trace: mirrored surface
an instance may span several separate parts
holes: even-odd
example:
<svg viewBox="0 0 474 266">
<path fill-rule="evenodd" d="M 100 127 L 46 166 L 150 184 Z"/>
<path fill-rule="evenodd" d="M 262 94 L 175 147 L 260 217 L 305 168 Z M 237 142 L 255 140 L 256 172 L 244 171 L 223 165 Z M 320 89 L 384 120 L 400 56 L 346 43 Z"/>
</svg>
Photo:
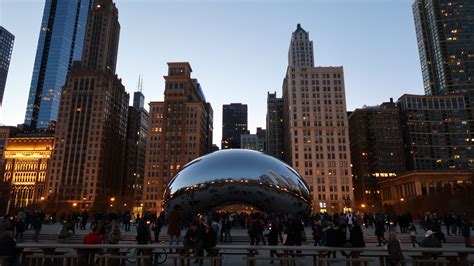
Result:
<svg viewBox="0 0 474 266">
<path fill-rule="evenodd" d="M 311 209 L 311 196 L 307 185 L 298 173 L 285 163 L 275 158 L 256 151 L 239 149 L 217 151 L 196 159 L 185 165 L 179 173 L 170 181 L 164 195 L 163 207 L 167 212 L 177 204 L 183 208 L 185 216 L 191 216 L 201 212 L 205 212 L 223 206 L 237 203 L 251 205 L 262 211 L 269 213 L 298 214 L 306 215 Z"/>
</svg>

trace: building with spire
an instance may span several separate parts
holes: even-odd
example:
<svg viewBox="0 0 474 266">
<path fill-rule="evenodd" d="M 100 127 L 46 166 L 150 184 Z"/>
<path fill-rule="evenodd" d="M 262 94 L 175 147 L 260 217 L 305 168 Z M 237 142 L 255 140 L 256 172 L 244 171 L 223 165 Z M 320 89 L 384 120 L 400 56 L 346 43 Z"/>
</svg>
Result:
<svg viewBox="0 0 474 266">
<path fill-rule="evenodd" d="M 51 161 L 50 178 L 48 183 L 47 196 L 50 204 L 55 204 L 54 208 L 58 209 L 69 208 L 103 210 L 121 203 L 125 199 L 121 198 L 126 183 L 125 172 L 125 155 L 129 96 L 115 72 L 120 25 L 118 19 L 118 10 L 112 0 L 95 0 L 89 17 L 82 61 L 75 64 L 69 74 L 62 90 L 58 119 L 56 127 L 55 146 Z"/>
<path fill-rule="evenodd" d="M 292 33 L 290 45 L 288 53 L 288 58 L 289 66 L 306 67 L 314 67 L 313 41 L 309 40 L 309 32 L 305 31 L 301 26 L 301 24 L 297 24 L 297 28 L 295 32 Z"/>
<path fill-rule="evenodd" d="M 301 174 L 312 192 L 314 211 L 323 211 L 338 212 L 351 209 L 353 200 L 353 190 L 348 126 L 344 82 L 344 73 L 342 67 L 314 67 L 312 43 L 309 39 L 309 35 L 298 23 L 296 31 L 292 35 L 286 75 L 283 82 L 283 102 L 285 157 L 286 161 Z"/>
<path fill-rule="evenodd" d="M 38 128 L 41 129 L 53 128 L 58 116 L 61 93 L 61 89 L 64 85 L 68 74 L 72 67 L 74 61 L 81 60 L 86 29 L 89 11 L 93 0 L 46 0 L 43 15 L 37 47 L 33 73 L 29 92 L 24 124 L 34 129 Z"/>
<path fill-rule="evenodd" d="M 138 87 L 136 92 L 134 92 L 133 105 L 128 107 L 126 150 L 125 169 L 125 185 L 122 194 L 123 202 L 129 206 L 140 209 L 140 205 L 143 199 L 143 191 L 145 170 L 146 148 L 148 129 L 148 123 L 149 115 L 144 106 L 144 102 L 145 98 L 143 92 L 143 79 L 139 77 Z"/>
</svg>

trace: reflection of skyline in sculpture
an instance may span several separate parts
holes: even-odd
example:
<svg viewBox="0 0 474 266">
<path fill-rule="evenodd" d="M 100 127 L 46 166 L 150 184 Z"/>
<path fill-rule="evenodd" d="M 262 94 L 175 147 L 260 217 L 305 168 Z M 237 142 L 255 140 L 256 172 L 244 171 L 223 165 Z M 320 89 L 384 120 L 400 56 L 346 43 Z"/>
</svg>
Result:
<svg viewBox="0 0 474 266">
<path fill-rule="evenodd" d="M 163 206 L 167 212 L 174 206 L 178 204 L 182 206 L 187 217 L 224 206 L 238 203 L 252 206 L 264 212 L 273 213 L 307 214 L 311 209 L 311 197 L 310 192 L 306 184 L 296 171 L 281 161 L 277 159 L 259 152 L 248 150 L 233 149 L 220 151 L 195 159 L 186 165 L 169 183 L 164 195 Z"/>
</svg>

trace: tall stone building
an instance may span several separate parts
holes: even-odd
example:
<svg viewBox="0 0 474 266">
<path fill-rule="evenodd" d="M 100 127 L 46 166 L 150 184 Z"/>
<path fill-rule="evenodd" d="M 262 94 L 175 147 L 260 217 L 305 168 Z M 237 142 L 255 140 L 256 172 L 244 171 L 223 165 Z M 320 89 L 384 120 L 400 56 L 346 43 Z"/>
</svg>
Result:
<svg viewBox="0 0 474 266">
<path fill-rule="evenodd" d="M 290 59 L 283 85 L 285 148 L 286 161 L 295 168 L 304 178 L 311 190 L 314 198 L 314 211 L 326 210 L 330 212 L 337 212 L 352 207 L 353 191 L 349 141 L 348 123 L 345 96 L 343 67 L 321 67 L 299 66 Z M 306 49 L 306 55 L 300 57 L 307 58 L 311 56 L 314 51 Z M 292 36 L 301 31 L 300 25 Z M 293 42 L 290 46 L 290 52 L 293 47 Z"/>
<path fill-rule="evenodd" d="M 7 31 L 4 27 L 0 26 L 0 107 L 2 106 L 3 98 L 6 85 L 7 77 L 11 58 L 14 42 L 14 35 Z"/>
<path fill-rule="evenodd" d="M 221 149 L 225 149 L 240 148 L 240 136 L 243 134 L 250 134 L 247 128 L 248 124 L 248 120 L 247 105 L 240 103 L 232 103 L 227 105 L 223 105 L 222 130 L 222 134 Z"/>
<path fill-rule="evenodd" d="M 144 107 L 144 94 L 140 91 L 134 92 L 133 105 L 128 108 L 127 141 L 126 147 L 125 172 L 125 185 L 122 194 L 123 201 L 129 206 L 140 207 L 143 197 L 143 186 L 145 171 L 146 147 L 148 128 L 148 122 L 149 116 Z"/>
<path fill-rule="evenodd" d="M 177 172 L 190 161 L 211 151 L 212 139 L 212 119 L 213 113 L 210 104 L 206 102 L 202 89 L 197 80 L 191 78 L 192 69 L 189 63 L 185 62 L 168 63 L 168 73 L 165 78 L 164 102 L 150 102 L 150 115 L 148 126 L 146 161 L 144 187 L 144 210 L 156 212 L 161 211 L 161 205 L 164 191 L 168 183 Z"/>
<path fill-rule="evenodd" d="M 119 32 L 118 11 L 112 0 L 95 0 L 89 17 L 82 61 L 75 64 L 69 74 L 65 85 L 62 90 L 61 101 L 56 129 L 55 148 L 52 159 L 48 189 L 48 199 L 61 205 L 57 208 L 67 208 L 76 207 L 82 209 L 94 208 L 103 210 L 108 207 L 111 199 L 120 201 L 125 181 L 124 175 L 125 171 L 124 167 L 127 125 L 127 116 L 129 96 L 120 80 L 115 73 Z"/>
<path fill-rule="evenodd" d="M 284 156 L 283 135 L 283 98 L 278 98 L 276 93 L 267 93 L 267 104 L 266 127 L 266 153 L 272 156 L 283 160 Z"/>
<path fill-rule="evenodd" d="M 302 67 L 314 67 L 314 63 L 313 44 L 309 37 L 309 32 L 305 31 L 301 26 L 301 24 L 297 24 L 297 28 L 295 32 L 292 33 L 291 41 L 289 50 L 288 54 L 288 58 L 289 66 Z"/>
<path fill-rule="evenodd" d="M 365 206 L 380 208 L 381 198 L 381 191 L 379 186 L 379 182 L 396 177 L 400 174 L 406 171 L 406 165 L 404 153 L 404 145 L 402 133 L 402 125 L 400 119 L 400 109 L 390 98 L 390 102 L 385 102 L 378 106 L 366 107 L 354 110 L 349 117 L 349 129 L 354 189 L 354 194 L 356 206 L 367 205 Z"/>
<path fill-rule="evenodd" d="M 64 85 L 68 74 L 72 67 L 73 62 L 81 59 L 89 12 L 93 0 L 46 0 L 39 35 L 34 66 L 29 93 L 24 124 L 32 128 L 53 128 L 58 116 L 61 93 L 61 89 Z"/>
</svg>

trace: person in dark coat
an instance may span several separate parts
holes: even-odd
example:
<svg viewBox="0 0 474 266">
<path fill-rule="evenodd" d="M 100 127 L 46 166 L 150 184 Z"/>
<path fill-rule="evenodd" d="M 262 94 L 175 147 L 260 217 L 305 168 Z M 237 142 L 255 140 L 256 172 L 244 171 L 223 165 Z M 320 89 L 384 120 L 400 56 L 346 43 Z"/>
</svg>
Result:
<svg viewBox="0 0 474 266">
<path fill-rule="evenodd" d="M 462 231 L 462 236 L 464 237 L 465 245 L 466 248 L 471 248 L 473 247 L 471 243 L 471 223 L 466 219 L 463 224 Z"/>
<path fill-rule="evenodd" d="M 279 234 L 277 226 L 275 224 L 271 224 L 271 226 L 268 234 L 266 234 L 267 240 L 268 238 L 268 245 L 271 246 L 277 246 L 278 244 Z M 275 250 L 270 250 L 270 255 L 273 259 L 274 256 L 277 256 L 277 251 Z M 270 264 L 273 264 L 273 260 L 272 261 L 271 259 Z"/>
<path fill-rule="evenodd" d="M 8 226 L 8 221 L 4 220 L 5 219 L 0 219 L 0 257 L 7 257 L 6 261 L 7 265 L 15 265 L 16 257 L 17 257 L 16 242 L 11 232 L 7 230 Z"/>
<path fill-rule="evenodd" d="M 434 236 L 434 232 L 432 230 L 428 230 L 425 232 L 425 236 L 422 241 L 421 244 L 422 247 L 435 248 L 441 248 L 442 246 L 440 241 Z"/>
<path fill-rule="evenodd" d="M 365 247 L 365 243 L 363 233 L 361 228 L 360 225 L 354 225 L 350 231 L 350 239 L 351 247 Z"/>
<path fill-rule="evenodd" d="M 388 255 L 387 260 L 387 265 L 392 265 L 390 266 L 396 265 L 400 265 L 401 262 L 404 258 L 401 249 L 401 245 L 395 233 L 391 233 L 387 242 L 387 247 Z"/>
<path fill-rule="evenodd" d="M 182 213 L 179 205 L 175 205 L 173 209 L 170 213 L 168 219 L 168 234 L 170 237 L 170 244 L 172 244 L 174 236 L 176 239 L 176 244 L 179 244 L 179 238 L 180 238 L 183 219 Z"/>
<path fill-rule="evenodd" d="M 385 228 L 384 224 L 382 222 L 378 221 L 377 221 L 375 225 L 375 234 L 377 238 L 378 246 L 380 247 L 383 242 L 384 246 L 387 242 L 385 238 L 384 239 Z"/>
<path fill-rule="evenodd" d="M 202 248 L 206 252 L 207 256 L 215 256 L 216 252 L 215 248 L 217 243 L 217 232 L 212 228 L 211 224 L 207 223 L 203 223 L 203 230 L 201 238 Z"/>
</svg>

